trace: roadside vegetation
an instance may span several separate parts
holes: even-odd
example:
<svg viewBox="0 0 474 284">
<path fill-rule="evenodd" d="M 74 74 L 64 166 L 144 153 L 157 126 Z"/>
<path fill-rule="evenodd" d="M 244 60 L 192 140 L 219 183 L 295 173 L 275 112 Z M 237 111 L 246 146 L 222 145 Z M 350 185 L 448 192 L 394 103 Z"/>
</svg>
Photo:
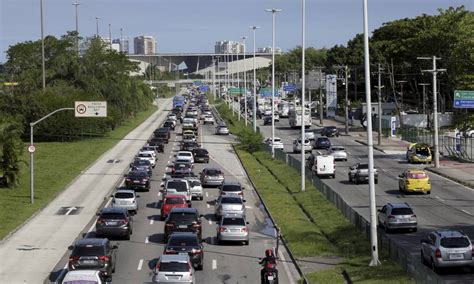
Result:
<svg viewBox="0 0 474 284">
<path fill-rule="evenodd" d="M 262 138 L 260 134 L 253 134 L 251 127 L 246 127 L 243 121 L 238 121 L 225 104 L 221 104 L 216 107 L 232 133 L 239 137 L 241 144 L 236 146 L 236 151 L 268 209 L 281 229 L 282 234 L 297 259 L 314 256 L 333 256 L 340 257 L 341 261 L 332 269 L 309 273 L 305 277 L 312 283 L 345 283 L 342 274 L 346 270 L 352 282 L 363 283 L 414 283 L 414 280 L 407 276 L 398 263 L 391 259 L 385 251 L 380 251 L 380 258 L 382 265 L 375 267 L 368 267 L 371 258 L 370 251 L 370 242 L 365 235 L 349 222 L 335 206 L 331 203 L 307 180 L 305 192 L 300 192 L 300 184 L 299 173 L 282 161 L 272 159 L 270 154 L 262 149 Z"/>
</svg>

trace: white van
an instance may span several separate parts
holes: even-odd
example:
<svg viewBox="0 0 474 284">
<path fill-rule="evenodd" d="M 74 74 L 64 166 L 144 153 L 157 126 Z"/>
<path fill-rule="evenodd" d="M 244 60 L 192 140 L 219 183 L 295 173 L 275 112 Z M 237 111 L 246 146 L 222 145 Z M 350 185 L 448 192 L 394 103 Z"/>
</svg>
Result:
<svg viewBox="0 0 474 284">
<path fill-rule="evenodd" d="M 334 156 L 324 155 L 318 155 L 320 156 L 316 156 L 316 160 L 314 165 L 313 166 L 312 170 L 318 177 L 327 176 L 334 178 L 335 178 L 335 163 Z"/>
</svg>

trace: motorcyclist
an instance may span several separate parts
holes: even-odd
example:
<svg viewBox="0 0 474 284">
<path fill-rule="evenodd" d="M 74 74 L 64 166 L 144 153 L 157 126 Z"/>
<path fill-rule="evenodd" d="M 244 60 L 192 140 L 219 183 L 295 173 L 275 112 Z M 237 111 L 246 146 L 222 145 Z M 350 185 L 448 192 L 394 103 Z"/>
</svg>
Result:
<svg viewBox="0 0 474 284">
<path fill-rule="evenodd" d="M 265 251 L 265 258 L 262 259 L 259 263 L 259 264 L 263 266 L 262 270 L 261 271 L 261 283 L 264 283 L 264 275 L 266 271 L 271 271 L 275 273 L 277 279 L 278 277 L 278 272 L 276 268 L 275 269 L 276 263 L 276 258 L 273 252 L 273 249 L 268 249 L 266 250 Z"/>
</svg>

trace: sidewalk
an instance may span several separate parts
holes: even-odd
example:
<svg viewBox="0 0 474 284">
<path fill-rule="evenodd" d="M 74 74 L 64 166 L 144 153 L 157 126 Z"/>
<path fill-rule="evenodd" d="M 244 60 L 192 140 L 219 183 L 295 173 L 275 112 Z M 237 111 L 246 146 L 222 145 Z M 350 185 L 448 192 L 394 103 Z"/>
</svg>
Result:
<svg viewBox="0 0 474 284">
<path fill-rule="evenodd" d="M 128 163 L 150 135 L 167 113 L 163 111 L 171 106 L 171 99 L 160 99 L 158 110 L 145 121 L 94 162 L 90 167 L 85 170 L 53 201 L 19 229 L 0 244 L 0 283 L 42 283 L 49 275 L 68 248 L 95 215 L 99 207 L 121 178 L 128 167 Z M 78 210 L 75 214 L 61 214 L 63 208 L 71 208 L 72 206 Z M 109 159 L 124 161 L 120 163 L 107 163 Z"/>
<path fill-rule="evenodd" d="M 460 162 L 440 155 L 440 168 L 435 168 L 433 164 L 424 168 L 427 170 L 464 185 L 470 188 L 474 189 L 474 163 Z M 373 131 L 373 141 L 374 149 L 378 150 L 387 154 L 396 154 L 405 155 L 408 146 L 410 142 L 402 140 L 398 137 L 394 138 L 390 138 L 382 137 L 381 141 L 381 145 L 377 145 L 378 139 L 378 133 Z M 349 128 L 349 136 L 353 137 L 355 141 L 364 145 L 367 145 L 367 132 L 360 129 L 353 129 Z M 341 136 L 345 136 L 344 131 L 344 123 L 329 119 L 324 119 L 323 124 L 326 126 L 336 126 L 341 132 Z M 312 123 L 318 127 L 322 127 L 317 119 L 317 123 Z"/>
</svg>

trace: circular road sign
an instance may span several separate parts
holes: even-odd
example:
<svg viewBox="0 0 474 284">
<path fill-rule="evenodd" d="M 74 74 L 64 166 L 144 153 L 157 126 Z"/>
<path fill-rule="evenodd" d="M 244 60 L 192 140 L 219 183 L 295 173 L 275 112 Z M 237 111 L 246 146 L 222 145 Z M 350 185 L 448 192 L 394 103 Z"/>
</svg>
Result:
<svg viewBox="0 0 474 284">
<path fill-rule="evenodd" d="M 84 104 L 80 104 L 78 105 L 77 105 L 76 109 L 77 113 L 82 114 L 84 114 L 86 112 L 87 108 Z"/>
<path fill-rule="evenodd" d="M 34 153 L 35 151 L 35 146 L 34 145 L 30 145 L 28 148 L 28 152 L 30 153 Z"/>
</svg>

